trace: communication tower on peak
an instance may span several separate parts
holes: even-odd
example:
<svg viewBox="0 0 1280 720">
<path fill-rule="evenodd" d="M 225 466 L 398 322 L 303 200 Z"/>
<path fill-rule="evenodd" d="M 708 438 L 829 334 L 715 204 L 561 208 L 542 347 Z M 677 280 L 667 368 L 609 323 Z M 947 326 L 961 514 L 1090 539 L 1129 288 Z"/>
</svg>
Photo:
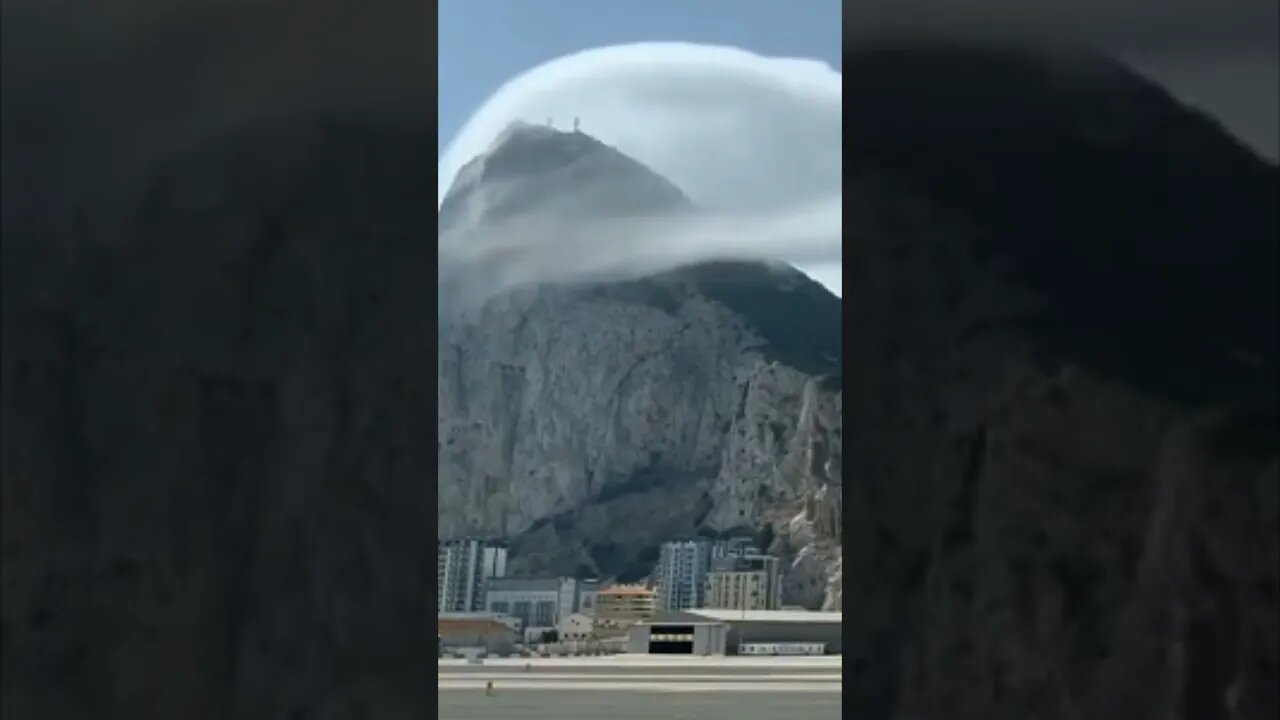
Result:
<svg viewBox="0 0 1280 720">
<path fill-rule="evenodd" d="M 573 128 L 574 132 L 579 132 L 580 118 L 576 117 L 575 116 L 573 124 Z"/>
</svg>

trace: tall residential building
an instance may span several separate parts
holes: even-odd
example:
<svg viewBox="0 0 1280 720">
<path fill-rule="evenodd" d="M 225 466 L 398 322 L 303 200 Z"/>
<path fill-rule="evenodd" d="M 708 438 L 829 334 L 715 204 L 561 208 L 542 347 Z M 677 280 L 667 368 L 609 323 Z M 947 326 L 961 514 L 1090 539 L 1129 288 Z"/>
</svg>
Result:
<svg viewBox="0 0 1280 720">
<path fill-rule="evenodd" d="M 703 607 L 706 575 L 710 568 L 713 543 L 707 539 L 700 538 L 690 540 L 664 542 L 660 548 L 659 559 L 654 576 L 658 607 L 670 611 Z"/>
<path fill-rule="evenodd" d="M 481 611 L 484 606 L 484 585 L 489 579 L 505 577 L 506 572 L 507 548 L 498 543 L 477 539 L 463 539 L 438 542 L 437 591 L 439 613 Z"/>
<path fill-rule="evenodd" d="M 753 555 L 742 557 L 725 557 L 717 560 L 707 578 L 707 608 L 754 610 L 772 610 L 780 608 L 781 590 L 780 563 L 777 557 L 763 555 Z"/>
</svg>

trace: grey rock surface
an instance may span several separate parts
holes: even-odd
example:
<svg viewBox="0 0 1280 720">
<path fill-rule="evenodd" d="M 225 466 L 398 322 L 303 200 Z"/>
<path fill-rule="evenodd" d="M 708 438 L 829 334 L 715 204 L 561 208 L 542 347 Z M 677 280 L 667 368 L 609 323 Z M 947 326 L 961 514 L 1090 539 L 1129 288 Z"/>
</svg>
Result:
<svg viewBox="0 0 1280 720">
<path fill-rule="evenodd" d="M 431 254 L 430 142 L 420 130 L 370 122 L 285 118 L 213 140 L 169 163 L 137 204 L 104 217 L 75 211 L 65 225 L 5 228 L 3 275 L 3 710 L 13 718 L 423 718 L 433 701 L 428 684 L 434 539 L 429 536 L 435 483 L 446 527 L 509 528 L 536 546 L 536 521 L 553 530 L 566 507 L 580 509 L 570 527 L 605 565 L 627 561 L 608 557 L 608 542 L 643 542 L 643 533 L 709 527 L 713 483 L 741 482 L 718 470 L 730 447 L 728 430 L 711 431 L 716 411 L 742 438 L 772 430 L 771 402 L 787 403 L 796 414 L 779 443 L 801 458 L 809 429 L 833 422 L 815 401 L 812 420 L 800 420 L 813 377 L 781 366 L 727 305 L 751 297 L 732 293 L 777 274 L 754 266 L 719 268 L 717 290 L 694 292 L 691 284 L 710 279 L 671 277 L 659 292 L 647 284 L 603 287 L 587 300 L 568 288 L 519 294 L 490 308 L 484 322 L 457 327 L 462 382 L 441 381 L 440 465 L 433 467 L 429 415 L 436 390 L 428 374 L 433 354 L 442 372 L 459 359 L 458 348 L 432 337 Z M 760 512 L 755 486 L 777 480 L 740 452 L 726 467 L 756 473 L 718 513 Z M 687 471 L 690 482 L 651 490 L 638 504 L 629 490 L 646 468 L 671 483 L 671 470 Z M 479 448 L 467 457 L 445 446 L 451 437 Z M 787 492 L 798 493 L 811 481 L 795 476 Z M 655 197 L 671 197 L 670 188 L 654 180 Z M 585 486 L 583 470 L 600 473 Z M 499 481 L 520 489 L 503 495 Z"/>
<path fill-rule="evenodd" d="M 533 569 L 640 565 L 638 547 L 673 534 L 761 522 L 793 568 L 790 597 L 847 605 L 846 710 L 860 718 L 1273 718 L 1277 711 L 1278 505 L 1276 171 L 1156 90 L 1104 63 L 1053 69 L 1018 54 L 888 49 L 845 58 L 846 88 L 859 143 L 849 148 L 848 363 L 834 386 L 750 299 L 795 297 L 795 283 L 759 281 L 759 267 L 720 266 L 639 283 L 521 292 L 450 328 L 436 358 L 441 386 L 439 500 L 453 529 L 513 532 Z M 431 546 L 422 519 L 431 509 L 429 284 L 428 141 L 417 132 L 286 123 L 276 131 L 234 138 L 178 163 L 121 227 L 69 211 L 66 225 L 4 230 L 2 279 L 3 585 L 0 642 L 5 718 L 418 717 L 431 698 L 426 686 Z M 586 438 L 607 446 L 615 463 L 589 451 Z M 848 437 L 838 409 L 850 397 Z"/>
<path fill-rule="evenodd" d="M 420 718 L 433 703 L 427 684 L 432 563 L 429 421 L 432 383 L 422 370 L 432 360 L 430 284 L 420 279 L 432 267 L 430 186 L 420 180 L 434 149 L 422 133 L 384 128 L 373 131 L 290 120 L 228 139 L 176 163 L 124 226 L 99 226 L 88 216 L 64 235 L 5 232 L 3 275 L 3 713 L 6 718 Z"/>
<path fill-rule="evenodd" d="M 513 560 L 530 572 L 572 572 L 585 565 L 594 575 L 643 570 L 639 555 L 661 542 L 705 530 L 756 529 L 775 520 L 784 533 L 796 512 L 805 516 L 810 535 L 801 545 L 839 537 L 840 392 L 822 387 L 822 380 L 771 360 L 758 350 L 761 339 L 731 311 L 690 288 L 679 287 L 677 304 L 663 310 L 618 290 L 540 289 L 490 303 L 479 317 L 448 329 L 440 355 L 440 463 L 438 493 L 441 537 L 475 534 L 518 538 Z"/>
<path fill-rule="evenodd" d="M 839 300 L 792 268 L 727 262 L 702 264 L 637 280 L 523 288 L 441 316 L 439 357 L 439 537 L 478 535 L 513 539 L 512 570 L 638 577 L 650 571 L 659 542 L 700 533 L 770 529 L 777 533 L 776 550 L 795 565 L 792 582 L 804 587 L 787 598 L 814 606 L 839 605 L 839 584 L 830 582 L 830 570 L 839 557 L 841 396 L 838 383 Z M 513 208 L 536 213 L 544 201 L 568 219 L 608 212 L 687 212 L 687 201 L 644 167 L 583 135 L 518 126 L 487 154 L 467 165 L 442 208 L 442 227 L 506 219 Z M 592 192 L 590 209 L 569 208 L 556 197 L 575 194 L 583 181 Z M 815 329 L 813 337 L 796 338 L 788 325 Z M 465 207 L 489 209 L 465 219 Z"/>
<path fill-rule="evenodd" d="M 848 335 L 844 391 L 849 395 L 845 536 L 846 712 L 861 718 L 1042 719 L 1264 718 L 1276 714 L 1279 424 L 1276 415 L 1277 173 L 1205 120 L 1111 63 L 972 46 L 869 46 L 846 56 L 847 119 L 858 137 L 847 153 L 845 285 Z"/>
</svg>

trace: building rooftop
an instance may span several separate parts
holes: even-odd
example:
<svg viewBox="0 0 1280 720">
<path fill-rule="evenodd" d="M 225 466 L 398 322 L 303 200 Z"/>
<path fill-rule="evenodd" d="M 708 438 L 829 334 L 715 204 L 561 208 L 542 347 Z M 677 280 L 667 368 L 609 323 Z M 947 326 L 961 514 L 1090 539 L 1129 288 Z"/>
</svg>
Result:
<svg viewBox="0 0 1280 720">
<path fill-rule="evenodd" d="M 437 617 L 438 621 L 449 620 L 506 620 L 511 618 L 506 614 L 478 611 L 472 612 L 438 612 Z"/>
<path fill-rule="evenodd" d="M 599 595 L 620 595 L 643 596 L 650 596 L 655 594 L 653 590 L 647 588 L 639 585 L 616 585 L 599 591 Z"/>
<path fill-rule="evenodd" d="M 712 564 L 712 572 L 741 572 L 764 571 L 768 569 L 771 564 L 776 566 L 778 561 L 776 557 L 764 555 L 746 555 L 744 556 L 728 556 L 717 559 Z"/>
<path fill-rule="evenodd" d="M 437 547 L 440 548 L 462 546 L 473 542 L 489 548 L 507 549 L 509 543 L 504 539 L 500 539 L 481 537 L 472 537 L 468 536 L 442 540 L 437 540 Z"/>
<path fill-rule="evenodd" d="M 491 592 L 524 592 L 559 591 L 567 578 L 553 577 L 505 577 L 487 579 L 484 584 L 486 591 Z"/>
<path fill-rule="evenodd" d="M 691 609 L 682 611 L 682 614 L 694 616 L 716 621 L 810 623 L 842 623 L 842 613 L 804 610 L 752 610 L 716 609 Z"/>
<path fill-rule="evenodd" d="M 445 612 L 437 614 L 437 626 L 442 633 L 446 627 L 455 632 L 465 628 L 472 630 L 478 627 L 488 627 L 495 623 L 512 628 L 517 628 L 521 622 L 513 616 L 498 613 L 480 612 Z"/>
</svg>

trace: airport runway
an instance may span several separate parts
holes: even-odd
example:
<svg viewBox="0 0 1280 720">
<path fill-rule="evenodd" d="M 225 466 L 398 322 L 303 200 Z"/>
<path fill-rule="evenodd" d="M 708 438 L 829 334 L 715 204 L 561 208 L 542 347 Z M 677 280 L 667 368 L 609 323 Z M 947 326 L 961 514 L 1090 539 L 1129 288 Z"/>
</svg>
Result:
<svg viewBox="0 0 1280 720">
<path fill-rule="evenodd" d="M 441 661 L 438 668 L 439 716 L 444 720 L 504 720 L 508 718 L 572 720 L 651 720 L 713 718 L 730 713 L 735 720 L 775 720 L 783 717 L 798 720 L 826 720 L 840 717 L 840 658 L 668 658 L 626 655 L 613 657 L 537 659 L 492 659 L 476 666 L 462 661 Z M 492 692 L 485 690 L 492 681 Z"/>
<path fill-rule="evenodd" d="M 740 659 L 736 657 L 674 657 L 667 659 L 650 655 L 615 655 L 598 657 L 535 657 L 529 660 L 511 656 L 486 659 L 481 665 L 472 665 L 464 660 L 439 660 L 437 665 L 440 676 L 511 674 L 558 675 L 631 675 L 685 676 L 698 675 L 731 676 L 735 678 L 760 678 L 769 676 L 818 675 L 840 676 L 841 666 L 840 657 L 798 657 L 784 660 L 766 656 L 755 659 Z"/>
<path fill-rule="evenodd" d="M 620 668 L 641 669 L 645 672 L 706 672 L 725 671 L 736 675 L 756 673 L 791 672 L 825 672 L 839 674 L 842 667 L 842 656 L 752 657 L 734 656 L 640 655 L 620 655 L 538 658 L 486 658 L 481 665 L 472 664 L 465 660 L 448 658 L 438 660 L 438 669 L 441 674 L 473 670 L 490 671 L 523 671 L 528 664 L 535 671 L 562 672 L 581 672 L 593 669 L 615 672 Z"/>
<path fill-rule="evenodd" d="M 836 720 L 841 717 L 841 697 L 839 692 L 801 692 L 739 693 L 731 689 L 667 694 L 618 690 L 605 692 L 573 690 L 502 691 L 501 687 L 495 696 L 488 697 L 481 691 L 440 690 L 438 707 L 440 720 L 710 720 L 731 718 L 736 720 Z"/>
</svg>

